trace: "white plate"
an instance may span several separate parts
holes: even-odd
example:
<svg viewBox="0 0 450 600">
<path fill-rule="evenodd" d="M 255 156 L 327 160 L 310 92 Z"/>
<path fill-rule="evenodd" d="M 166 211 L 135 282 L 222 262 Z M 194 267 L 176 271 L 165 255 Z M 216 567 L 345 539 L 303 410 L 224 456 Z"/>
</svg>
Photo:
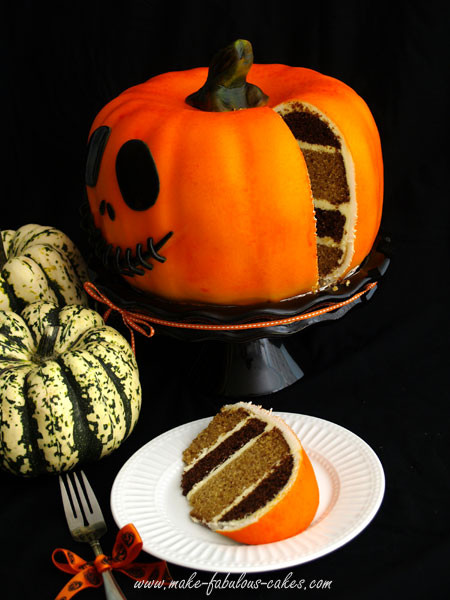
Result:
<svg viewBox="0 0 450 600">
<path fill-rule="evenodd" d="M 313 464 L 319 486 L 320 503 L 314 520 L 306 531 L 289 539 L 269 544 L 250 546 L 237 543 L 190 520 L 188 502 L 181 492 L 180 481 L 183 467 L 181 453 L 211 419 L 206 418 L 177 427 L 148 442 L 127 461 L 116 477 L 111 494 L 112 513 L 119 528 L 132 522 L 141 535 L 144 550 L 156 557 L 188 568 L 217 572 L 237 573 L 266 571 L 289 567 L 310 561 L 337 549 L 352 539 L 365 528 L 375 515 L 383 498 L 385 483 L 383 469 L 375 453 L 362 439 L 340 426 L 318 418 L 298 414 L 277 412 L 298 435 Z"/>
</svg>

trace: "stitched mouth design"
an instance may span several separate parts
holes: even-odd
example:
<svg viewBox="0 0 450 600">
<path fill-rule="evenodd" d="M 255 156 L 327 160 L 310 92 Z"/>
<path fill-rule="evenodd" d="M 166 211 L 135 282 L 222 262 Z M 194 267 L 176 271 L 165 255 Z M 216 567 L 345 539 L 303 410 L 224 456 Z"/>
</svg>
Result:
<svg viewBox="0 0 450 600">
<path fill-rule="evenodd" d="M 111 268 L 115 271 L 124 276 L 145 275 L 146 270 L 152 270 L 154 265 L 147 260 L 151 258 L 161 263 L 165 262 L 167 258 L 157 253 L 172 236 L 174 232 L 170 231 L 155 244 L 152 237 L 147 238 L 146 248 L 144 251 L 142 243 L 138 243 L 135 248 L 134 252 L 128 247 L 124 249 L 119 246 L 114 246 L 103 241 L 103 255 L 101 258 L 106 267 Z"/>
<path fill-rule="evenodd" d="M 148 237 L 145 246 L 141 243 L 136 244 L 134 249 L 129 247 L 125 248 L 107 243 L 100 230 L 95 225 L 93 217 L 87 205 L 84 209 L 83 221 L 84 227 L 88 234 L 89 242 L 96 256 L 106 268 L 123 276 L 132 277 L 137 275 L 142 276 L 148 271 L 152 270 L 155 265 L 148 260 L 153 259 L 160 263 L 166 262 L 166 257 L 159 253 L 160 250 L 173 235 L 173 231 L 167 232 L 160 240 L 155 243 L 152 237 Z"/>
</svg>

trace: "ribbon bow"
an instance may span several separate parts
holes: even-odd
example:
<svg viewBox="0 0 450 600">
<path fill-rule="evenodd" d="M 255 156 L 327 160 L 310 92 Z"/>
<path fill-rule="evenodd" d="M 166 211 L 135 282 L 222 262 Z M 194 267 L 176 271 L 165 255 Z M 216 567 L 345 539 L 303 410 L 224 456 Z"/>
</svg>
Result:
<svg viewBox="0 0 450 600">
<path fill-rule="evenodd" d="M 106 570 L 117 570 L 136 580 L 149 581 L 159 581 L 162 585 L 166 585 L 170 582 L 171 578 L 165 561 L 150 563 L 141 563 L 133 562 L 142 549 L 143 543 L 134 525 L 128 524 L 118 531 L 111 558 L 101 553 L 92 561 L 86 561 L 76 554 L 68 550 L 60 548 L 55 549 L 52 554 L 52 560 L 55 566 L 61 570 L 74 575 L 59 593 L 55 600 L 68 600 L 80 591 L 88 587 L 100 587 L 103 582 L 101 573 Z M 57 556 L 61 552 L 64 556 L 66 561 L 58 560 Z"/>
<path fill-rule="evenodd" d="M 108 307 L 103 316 L 105 323 L 113 310 L 119 312 L 121 315 L 124 323 L 130 332 L 131 345 L 134 355 L 135 353 L 135 341 L 133 329 L 149 338 L 153 336 L 155 332 L 153 327 L 148 323 L 149 319 L 143 314 L 131 311 L 128 311 L 117 306 L 97 289 L 95 285 L 88 281 L 84 283 L 84 287 L 87 293 L 94 299 L 108 306 Z"/>
</svg>

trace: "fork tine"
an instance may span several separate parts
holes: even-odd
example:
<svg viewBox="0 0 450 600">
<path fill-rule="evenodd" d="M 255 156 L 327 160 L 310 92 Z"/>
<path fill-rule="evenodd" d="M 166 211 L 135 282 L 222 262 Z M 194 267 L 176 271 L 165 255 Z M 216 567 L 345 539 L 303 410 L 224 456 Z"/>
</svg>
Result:
<svg viewBox="0 0 450 600">
<path fill-rule="evenodd" d="M 93 522 L 104 521 L 104 518 L 100 507 L 94 492 L 83 470 L 81 470 L 80 473 L 86 492 L 87 500 L 78 479 L 74 474 L 77 487 L 87 520 L 91 523 Z M 90 505 L 90 509 L 89 510 L 88 501 Z"/>
<path fill-rule="evenodd" d="M 93 490 L 83 470 L 81 474 L 85 488 L 87 493 L 88 499 L 92 509 L 93 514 L 97 520 L 104 520 L 103 514 L 97 499 Z"/>
<path fill-rule="evenodd" d="M 70 494 L 70 497 L 72 501 L 74 509 L 74 514 L 78 521 L 79 519 L 83 520 L 83 514 L 80 508 L 77 497 L 76 493 L 71 480 L 68 473 L 67 475 L 66 473 L 66 479 L 68 486 Z"/>
<path fill-rule="evenodd" d="M 91 513 L 90 508 L 87 502 L 85 497 L 84 492 L 81 486 L 76 473 L 74 471 L 73 476 L 73 478 L 77 489 L 79 498 L 81 502 L 86 519 L 89 523 L 90 511 Z"/>
<path fill-rule="evenodd" d="M 67 492 L 66 486 L 61 475 L 59 475 L 59 481 L 64 510 L 67 521 L 70 529 L 77 526 L 82 518 L 73 488 L 71 485 L 70 479 L 66 475 L 66 480 L 69 486 L 72 500 L 75 510 L 75 512 L 73 508 L 69 496 Z"/>
</svg>

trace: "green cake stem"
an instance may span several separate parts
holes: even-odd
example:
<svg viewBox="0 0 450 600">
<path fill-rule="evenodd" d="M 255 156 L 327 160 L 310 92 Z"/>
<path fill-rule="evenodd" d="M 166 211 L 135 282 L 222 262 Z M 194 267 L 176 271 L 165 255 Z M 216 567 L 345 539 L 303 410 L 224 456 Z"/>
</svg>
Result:
<svg viewBox="0 0 450 600">
<path fill-rule="evenodd" d="M 185 98 L 188 104 L 200 110 L 212 112 L 225 112 L 258 107 L 266 105 L 269 97 L 257 86 L 246 81 L 247 75 L 253 63 L 253 51 L 250 41 L 239 39 L 218 52 L 214 57 L 210 65 L 206 82 L 199 90 Z"/>
</svg>

